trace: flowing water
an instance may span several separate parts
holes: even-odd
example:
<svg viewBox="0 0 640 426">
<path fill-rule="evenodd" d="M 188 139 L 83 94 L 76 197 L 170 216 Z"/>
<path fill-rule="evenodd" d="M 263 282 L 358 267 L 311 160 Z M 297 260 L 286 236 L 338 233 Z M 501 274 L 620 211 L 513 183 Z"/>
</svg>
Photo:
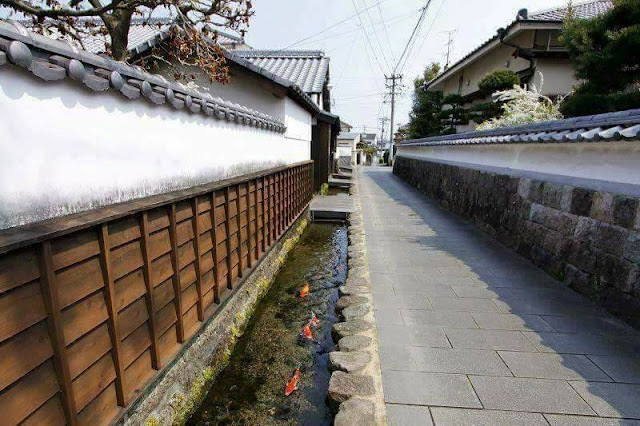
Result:
<svg viewBox="0 0 640 426">
<path fill-rule="evenodd" d="M 334 307 L 338 297 L 338 287 L 345 283 L 347 268 L 347 230 L 345 226 L 315 223 L 309 226 L 281 269 L 266 297 L 261 301 L 231 356 L 230 363 L 218 376 L 205 400 L 189 421 L 188 425 L 263 425 L 276 424 L 331 425 L 332 415 L 325 402 L 330 374 L 328 367 L 328 353 L 334 349 L 330 328 L 337 320 Z M 314 342 L 298 338 L 303 326 L 308 323 L 313 311 L 321 322 L 313 331 Z M 301 369 L 300 387 L 289 396 L 285 396 L 285 388 L 297 368 Z M 309 283 L 311 293 L 303 300 L 297 295 L 305 282 Z"/>
</svg>

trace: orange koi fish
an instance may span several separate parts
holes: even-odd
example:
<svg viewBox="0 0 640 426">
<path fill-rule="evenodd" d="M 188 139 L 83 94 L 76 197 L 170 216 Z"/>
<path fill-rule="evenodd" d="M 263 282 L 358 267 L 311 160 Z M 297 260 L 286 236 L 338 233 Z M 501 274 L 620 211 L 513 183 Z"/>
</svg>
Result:
<svg viewBox="0 0 640 426">
<path fill-rule="evenodd" d="M 285 390 L 285 396 L 287 396 L 291 395 L 294 391 L 298 389 L 298 386 L 300 382 L 300 370 L 301 369 L 297 368 L 293 376 L 289 382 L 288 383 Z"/>
<path fill-rule="evenodd" d="M 302 329 L 300 336 L 308 340 L 312 340 L 314 339 L 310 325 L 310 323 L 307 323 Z"/>
<path fill-rule="evenodd" d="M 309 323 L 313 328 L 318 327 L 319 323 L 319 320 L 313 311 L 311 314 L 311 318 Z"/>
<path fill-rule="evenodd" d="M 301 290 L 300 289 L 299 296 L 300 298 L 304 298 L 309 294 L 310 290 L 309 284 L 307 283 L 305 283 L 305 284 Z"/>
</svg>

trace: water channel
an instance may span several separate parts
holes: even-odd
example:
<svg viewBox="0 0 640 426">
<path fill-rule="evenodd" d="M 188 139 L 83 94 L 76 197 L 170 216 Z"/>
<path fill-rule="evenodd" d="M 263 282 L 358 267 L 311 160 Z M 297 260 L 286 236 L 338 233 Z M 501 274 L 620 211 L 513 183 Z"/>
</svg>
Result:
<svg viewBox="0 0 640 426">
<path fill-rule="evenodd" d="M 347 228 L 343 225 L 314 223 L 309 226 L 281 269 L 271 289 L 257 308 L 231 357 L 229 364 L 217 378 L 203 403 L 189 421 L 188 425 L 234 425 L 239 424 L 262 425 L 276 424 L 331 425 L 332 415 L 325 402 L 330 374 L 328 367 L 328 353 L 334 349 L 330 328 L 337 320 L 334 307 L 338 297 L 338 287 L 345 284 L 347 268 Z M 300 337 L 301 330 L 310 320 L 313 312 L 320 322 L 312 331 L 314 341 Z M 300 385 L 290 396 L 285 396 L 285 388 L 298 367 L 300 371 Z M 310 293 L 302 299 L 299 294 L 305 283 L 309 284 Z"/>
</svg>

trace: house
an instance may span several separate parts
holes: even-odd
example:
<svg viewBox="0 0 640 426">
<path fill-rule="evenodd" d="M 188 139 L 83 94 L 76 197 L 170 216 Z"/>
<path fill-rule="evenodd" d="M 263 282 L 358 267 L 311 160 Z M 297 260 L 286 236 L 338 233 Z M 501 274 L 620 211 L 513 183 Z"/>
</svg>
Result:
<svg viewBox="0 0 640 426">
<path fill-rule="evenodd" d="M 243 37 L 218 31 L 217 41 L 222 48 L 229 67 L 230 83 L 226 84 L 213 83 L 197 68 L 173 64 L 160 63 L 157 73 L 171 80 L 176 69 L 194 78 L 188 84 L 215 97 L 245 106 L 283 121 L 288 129 L 288 136 L 306 143 L 314 163 L 314 186 L 319 189 L 321 184 L 328 181 L 336 150 L 336 137 L 340 130 L 340 121 L 338 117 L 330 113 L 329 58 L 319 51 L 277 51 L 253 50 L 245 42 Z M 133 20 L 129 33 L 129 54 L 131 62 L 136 63 L 150 55 L 153 48 L 160 45 L 169 35 L 170 26 L 174 17 Z M 84 48 L 95 55 L 105 53 L 105 35 L 83 37 Z"/>
<path fill-rule="evenodd" d="M 343 121 L 342 120 L 340 124 L 341 128 L 341 132 L 351 132 L 353 128 L 351 125 Z"/>
<path fill-rule="evenodd" d="M 341 132 L 337 137 L 337 158 L 339 167 L 349 167 L 358 164 L 357 160 L 358 146 L 361 140 L 361 134 L 357 132 Z"/>
<path fill-rule="evenodd" d="M 524 9 L 519 11 L 515 20 L 505 28 L 498 29 L 496 35 L 468 54 L 426 85 L 428 90 L 441 91 L 444 95 L 459 94 L 463 96 L 465 110 L 475 104 L 486 102 L 490 100 L 480 93 L 478 84 L 487 74 L 500 69 L 513 70 L 519 76 L 521 84 L 536 87 L 543 95 L 554 97 L 568 94 L 577 81 L 566 50 L 559 40 L 564 20 L 567 15 L 568 7 L 560 7 L 531 13 Z M 594 18 L 613 7 L 612 0 L 592 0 L 572 5 L 574 15 L 583 19 Z M 475 130 L 476 123 L 472 121 L 468 124 L 457 126 L 458 131 Z"/>
</svg>

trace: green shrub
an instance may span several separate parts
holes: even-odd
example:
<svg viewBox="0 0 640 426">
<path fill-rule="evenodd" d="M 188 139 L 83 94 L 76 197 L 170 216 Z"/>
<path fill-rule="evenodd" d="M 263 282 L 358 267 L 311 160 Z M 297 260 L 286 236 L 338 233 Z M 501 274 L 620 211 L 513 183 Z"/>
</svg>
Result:
<svg viewBox="0 0 640 426">
<path fill-rule="evenodd" d="M 573 117 L 626 110 L 640 108 L 640 91 L 621 93 L 621 92 L 606 94 L 589 92 L 589 90 L 581 90 L 579 87 L 575 92 L 565 99 L 561 105 L 561 111 L 565 117 Z"/>
<path fill-rule="evenodd" d="M 496 92 L 511 89 L 514 85 L 518 85 L 520 83 L 519 78 L 514 71 L 503 69 L 499 69 L 485 76 L 478 84 L 480 92 L 486 96 L 491 96 Z"/>
</svg>

